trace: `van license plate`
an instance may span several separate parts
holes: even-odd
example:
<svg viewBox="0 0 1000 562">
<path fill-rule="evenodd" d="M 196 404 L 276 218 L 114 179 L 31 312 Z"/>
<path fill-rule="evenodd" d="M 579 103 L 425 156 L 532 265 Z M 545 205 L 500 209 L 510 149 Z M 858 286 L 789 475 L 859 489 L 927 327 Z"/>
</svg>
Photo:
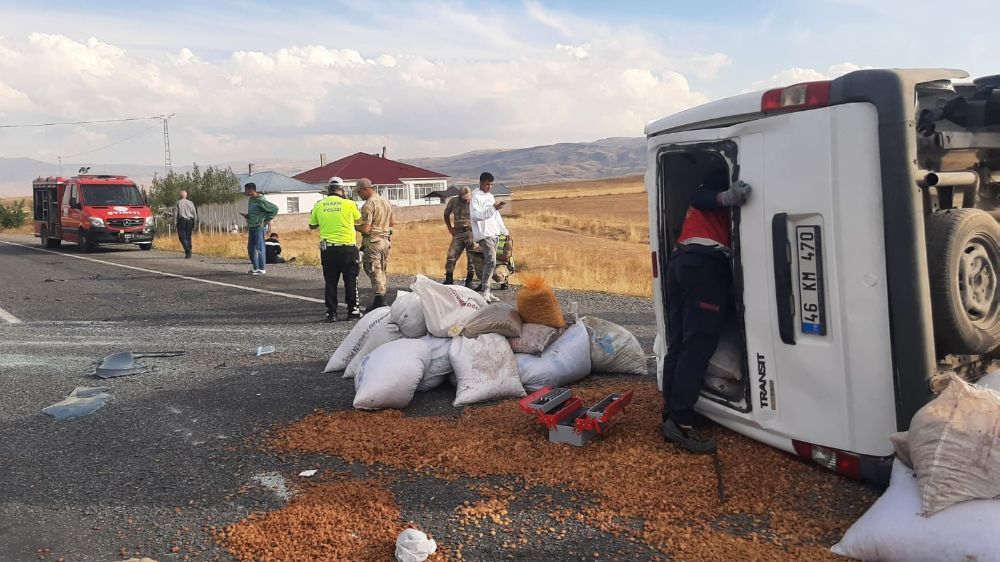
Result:
<svg viewBox="0 0 1000 562">
<path fill-rule="evenodd" d="M 801 327 L 802 332 L 807 334 L 826 335 L 824 288 L 821 237 L 821 225 L 805 225 L 796 227 L 796 239 Z"/>
</svg>

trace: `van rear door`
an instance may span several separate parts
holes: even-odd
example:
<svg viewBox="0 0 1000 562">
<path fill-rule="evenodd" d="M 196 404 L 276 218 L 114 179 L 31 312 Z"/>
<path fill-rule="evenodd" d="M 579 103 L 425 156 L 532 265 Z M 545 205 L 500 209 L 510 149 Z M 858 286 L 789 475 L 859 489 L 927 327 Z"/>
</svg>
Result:
<svg viewBox="0 0 1000 562">
<path fill-rule="evenodd" d="M 739 230 L 745 324 L 752 410 L 744 414 L 725 413 L 726 425 L 748 423 L 763 431 L 800 441 L 870 455 L 887 455 L 892 451 L 886 436 L 895 429 L 895 416 L 885 262 L 876 110 L 869 104 L 848 104 L 769 117 L 730 128 L 726 135 L 739 140 L 740 177 L 754 188 L 749 202 L 741 209 Z M 700 405 L 707 414 L 721 413 L 719 403 L 702 400 Z"/>
</svg>

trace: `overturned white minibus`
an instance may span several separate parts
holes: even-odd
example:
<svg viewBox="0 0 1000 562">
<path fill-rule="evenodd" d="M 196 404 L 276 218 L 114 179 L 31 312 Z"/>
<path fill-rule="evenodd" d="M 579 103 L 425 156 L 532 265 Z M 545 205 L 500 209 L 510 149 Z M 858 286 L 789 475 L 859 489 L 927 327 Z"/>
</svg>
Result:
<svg viewBox="0 0 1000 562">
<path fill-rule="evenodd" d="M 729 366 L 714 360 L 696 410 L 725 427 L 853 477 L 885 482 L 892 451 L 889 434 L 907 429 L 912 415 L 931 398 L 930 380 L 946 369 L 982 370 L 1000 343 L 1000 301 L 998 297 L 1000 238 L 1000 75 L 968 81 L 966 72 L 942 69 L 914 70 L 860 70 L 830 81 L 812 82 L 722 99 L 651 122 L 646 126 L 648 145 L 647 192 L 658 334 L 655 345 L 661 381 L 667 339 L 663 275 L 691 195 L 710 172 L 724 166 L 733 180 L 744 180 L 754 188 L 749 202 L 732 214 L 735 313 L 718 353 L 736 350 Z"/>
</svg>

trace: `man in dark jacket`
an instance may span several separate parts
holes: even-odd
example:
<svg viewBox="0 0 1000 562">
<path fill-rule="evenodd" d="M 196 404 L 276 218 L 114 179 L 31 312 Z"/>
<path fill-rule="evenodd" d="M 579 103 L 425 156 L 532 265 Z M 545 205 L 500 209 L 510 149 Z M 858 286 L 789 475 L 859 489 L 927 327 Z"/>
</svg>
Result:
<svg viewBox="0 0 1000 562">
<path fill-rule="evenodd" d="M 281 254 L 282 249 L 278 238 L 278 234 L 273 231 L 265 241 L 265 250 L 266 258 L 265 260 L 267 264 L 279 264 L 287 262 Z"/>
<path fill-rule="evenodd" d="M 692 428 L 696 416 L 694 407 L 699 397 L 708 363 L 715 351 L 726 321 L 732 281 L 731 259 L 731 208 L 744 204 L 749 197 L 750 186 L 741 181 L 730 185 L 727 169 L 721 168 L 701 185 L 692 196 L 675 249 L 668 262 L 666 270 L 666 295 L 668 319 L 668 347 L 663 370 L 664 420 L 661 429 L 665 439 L 693 453 L 712 453 L 717 449 L 714 440 L 700 435 Z"/>
</svg>

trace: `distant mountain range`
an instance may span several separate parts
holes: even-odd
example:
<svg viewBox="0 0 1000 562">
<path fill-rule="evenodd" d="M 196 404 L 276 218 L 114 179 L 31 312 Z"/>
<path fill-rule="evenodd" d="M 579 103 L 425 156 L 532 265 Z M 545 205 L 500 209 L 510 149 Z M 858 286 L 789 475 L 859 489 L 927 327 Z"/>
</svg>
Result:
<svg viewBox="0 0 1000 562">
<path fill-rule="evenodd" d="M 517 185 L 625 176 L 642 173 L 646 167 L 645 138 L 616 137 L 585 143 L 564 143 L 516 149 L 479 150 L 454 156 L 402 159 L 404 162 L 449 175 L 455 183 L 476 181 L 481 172 L 490 171 L 500 182 L 510 185 Z M 36 178 L 60 175 L 60 165 L 28 158 L 0 158 L 0 195 L 25 195 L 30 193 L 31 181 Z M 153 165 L 116 164 L 91 165 L 90 173 L 125 174 L 140 184 L 149 185 L 155 174 L 163 175 L 163 166 Z M 273 158 L 253 159 L 255 171 L 272 170 L 289 176 L 319 165 L 318 160 L 293 160 Z M 224 168 L 230 166 L 237 174 L 247 171 L 247 161 L 213 164 Z M 63 163 L 61 175 L 74 176 L 81 164 Z M 191 166 L 175 166 L 174 170 L 182 173 L 191 169 Z"/>
<path fill-rule="evenodd" d="M 456 182 L 478 180 L 480 172 L 489 171 L 501 182 L 511 185 L 541 183 L 550 183 L 569 180 L 594 179 L 632 175 L 644 172 L 646 165 L 645 138 L 615 137 L 587 143 L 564 143 L 516 149 L 479 150 L 454 156 L 405 159 L 407 163 L 450 175 Z"/>
</svg>

